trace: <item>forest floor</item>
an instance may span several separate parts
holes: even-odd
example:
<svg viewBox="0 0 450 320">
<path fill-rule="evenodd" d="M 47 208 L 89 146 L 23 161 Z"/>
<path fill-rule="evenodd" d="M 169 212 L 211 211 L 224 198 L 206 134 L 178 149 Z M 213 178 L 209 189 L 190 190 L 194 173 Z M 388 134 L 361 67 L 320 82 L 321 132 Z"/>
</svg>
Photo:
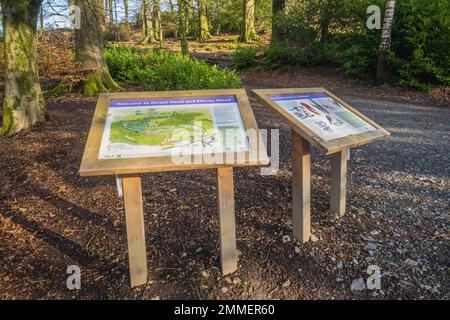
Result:
<svg viewBox="0 0 450 320">
<path fill-rule="evenodd" d="M 335 70 L 293 68 L 274 71 L 254 70 L 240 72 L 260 128 L 280 130 L 280 167 L 276 175 L 262 176 L 259 168 L 235 169 L 235 189 L 238 249 L 240 253 L 238 271 L 227 277 L 221 276 L 216 205 L 216 171 L 210 170 L 143 175 L 144 205 L 149 274 L 149 283 L 134 289 L 129 288 L 127 245 L 123 201 L 118 197 L 114 177 L 79 177 L 78 170 L 97 99 L 71 95 L 47 102 L 51 120 L 12 138 L 0 140 L 0 299 L 364 299 L 450 299 L 450 246 L 449 237 L 450 215 L 449 197 L 450 189 L 450 110 L 423 94 L 397 89 L 375 87 L 341 78 Z M 291 137 L 289 128 L 276 116 L 256 101 L 250 88 L 323 86 L 339 95 L 392 133 L 391 139 L 370 144 L 352 151 L 349 163 L 347 213 L 342 219 L 329 212 L 329 159 L 313 148 L 312 155 L 312 242 L 302 245 L 293 240 L 291 228 Z M 381 268 L 381 290 L 363 289 L 361 285 L 368 276 L 366 271 L 370 264 Z M 82 290 L 69 291 L 66 287 L 68 265 L 78 265 L 82 272 Z M 230 61 L 225 54 L 198 50 L 202 58 Z"/>
</svg>

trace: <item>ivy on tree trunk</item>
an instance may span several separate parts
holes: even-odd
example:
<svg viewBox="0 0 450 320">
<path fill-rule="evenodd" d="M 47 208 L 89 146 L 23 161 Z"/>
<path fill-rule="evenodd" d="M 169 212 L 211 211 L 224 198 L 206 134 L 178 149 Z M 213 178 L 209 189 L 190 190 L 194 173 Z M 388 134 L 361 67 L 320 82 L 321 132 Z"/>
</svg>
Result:
<svg viewBox="0 0 450 320">
<path fill-rule="evenodd" d="M 3 33 L 5 68 L 5 88 L 3 106 L 3 116 L 2 133 L 8 137 L 30 127 L 36 123 L 45 120 L 47 116 L 44 100 L 39 80 L 37 61 L 37 48 L 36 31 L 39 9 L 43 0 L 1 0 L 3 20 Z"/>
<path fill-rule="evenodd" d="M 89 70 L 86 75 L 86 80 L 83 86 L 83 94 L 86 96 L 93 96 L 98 93 L 113 91 L 120 88 L 111 77 L 104 57 L 104 52 L 102 32 L 101 28 L 102 24 L 103 4 L 103 0 L 92 0 L 88 1 L 82 0 L 76 0 L 76 5 L 80 7 L 81 19 L 80 29 L 75 29 L 75 60 L 82 63 L 85 68 Z"/>
</svg>

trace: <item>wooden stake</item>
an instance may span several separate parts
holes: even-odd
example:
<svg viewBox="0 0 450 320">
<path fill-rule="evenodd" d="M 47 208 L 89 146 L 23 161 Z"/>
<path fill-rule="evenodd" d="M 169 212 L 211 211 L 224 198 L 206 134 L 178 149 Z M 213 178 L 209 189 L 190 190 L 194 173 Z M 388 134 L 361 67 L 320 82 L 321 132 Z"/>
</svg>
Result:
<svg viewBox="0 0 450 320">
<path fill-rule="evenodd" d="M 222 270 L 223 275 L 227 275 L 237 270 L 236 234 L 235 227 L 235 214 L 234 195 L 233 172 L 233 167 L 225 167 L 223 168 L 218 168 L 218 209 L 219 213 L 221 260 Z"/>
<path fill-rule="evenodd" d="M 296 132 L 292 129 L 292 195 L 293 217 L 293 227 L 294 237 L 299 241 L 303 243 L 309 241 L 311 233 L 310 228 L 311 221 L 310 220 L 310 174 L 311 168 L 310 143 L 304 139 Z"/>
<path fill-rule="evenodd" d="M 118 175 L 115 175 L 117 189 L 118 195 L 119 198 L 123 198 L 123 186 L 122 177 Z"/>
<path fill-rule="evenodd" d="M 131 285 L 133 287 L 147 283 L 147 259 L 144 222 L 143 203 L 142 195 L 141 178 L 138 176 L 123 176 L 123 186 L 125 207 L 126 223 L 128 246 L 129 262 Z"/>
<path fill-rule="evenodd" d="M 342 217 L 345 213 L 346 207 L 346 195 L 347 173 L 347 163 L 349 153 L 347 149 L 341 151 L 331 155 L 331 211 L 338 214 Z"/>
</svg>

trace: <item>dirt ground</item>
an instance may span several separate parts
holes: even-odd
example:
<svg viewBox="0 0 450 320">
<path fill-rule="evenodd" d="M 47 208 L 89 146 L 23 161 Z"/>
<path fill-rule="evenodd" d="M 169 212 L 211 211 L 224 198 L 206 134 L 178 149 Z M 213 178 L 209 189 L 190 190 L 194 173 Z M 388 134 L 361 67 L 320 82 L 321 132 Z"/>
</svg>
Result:
<svg viewBox="0 0 450 320">
<path fill-rule="evenodd" d="M 354 82 L 337 80 L 335 74 L 324 75 L 320 70 L 297 70 L 297 74 L 290 70 L 241 72 L 246 88 L 324 86 L 338 94 L 392 133 L 392 138 L 353 150 L 349 161 L 347 214 L 339 219 L 329 212 L 329 159 L 314 149 L 312 156 L 312 230 L 315 240 L 303 245 L 296 243 L 291 234 L 291 140 L 289 127 L 249 95 L 260 128 L 280 130 L 280 167 L 277 175 L 261 176 L 259 168 L 235 169 L 235 189 L 239 267 L 237 272 L 227 277 L 221 277 L 216 206 L 216 174 L 214 170 L 194 171 L 143 175 L 143 184 L 149 275 L 149 284 L 133 289 L 129 288 L 128 263 L 123 202 L 118 198 L 114 177 L 79 177 L 78 170 L 96 100 L 73 95 L 47 102 L 51 120 L 32 130 L 0 142 L 0 299 L 325 299 L 449 299 L 450 253 L 449 233 L 450 221 L 450 108 L 428 101 L 423 95 L 361 85 L 352 88 Z M 369 264 L 381 268 L 381 290 L 356 290 L 366 279 Z M 73 291 L 66 289 L 66 270 L 68 265 L 78 265 L 82 271 L 82 289 Z"/>
</svg>

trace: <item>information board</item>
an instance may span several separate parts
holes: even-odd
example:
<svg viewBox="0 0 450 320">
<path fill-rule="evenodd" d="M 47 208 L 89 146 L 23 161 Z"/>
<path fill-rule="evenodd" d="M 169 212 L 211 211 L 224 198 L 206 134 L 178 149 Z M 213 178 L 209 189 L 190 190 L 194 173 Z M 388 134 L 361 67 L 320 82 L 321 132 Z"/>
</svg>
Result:
<svg viewBox="0 0 450 320">
<path fill-rule="evenodd" d="M 223 90 L 202 90 L 151 92 L 123 92 L 100 94 L 86 144 L 80 168 L 80 174 L 84 176 L 103 175 L 118 175 L 153 172 L 264 165 L 270 163 L 245 90 L 241 89 L 227 89 Z"/>
<path fill-rule="evenodd" d="M 276 95 L 270 96 L 270 99 L 294 116 L 307 127 L 324 140 L 327 141 L 347 136 L 375 130 L 377 129 L 333 99 L 324 93 L 311 93 L 307 94 Z"/>
<path fill-rule="evenodd" d="M 111 100 L 109 106 L 99 154 L 99 159 L 130 158 L 169 155 L 182 149 L 190 150 L 194 153 L 217 152 L 242 152 L 248 150 L 246 135 L 237 100 L 235 96 L 220 96 L 216 97 L 203 97 L 117 100 Z"/>
<path fill-rule="evenodd" d="M 331 154 L 346 149 L 358 146 L 388 137 L 390 133 L 347 103 L 323 88 L 291 88 L 287 89 L 270 89 L 254 90 L 255 94 L 262 103 L 270 107 L 277 113 L 283 117 L 294 130 L 309 142 L 327 154 Z"/>
</svg>

